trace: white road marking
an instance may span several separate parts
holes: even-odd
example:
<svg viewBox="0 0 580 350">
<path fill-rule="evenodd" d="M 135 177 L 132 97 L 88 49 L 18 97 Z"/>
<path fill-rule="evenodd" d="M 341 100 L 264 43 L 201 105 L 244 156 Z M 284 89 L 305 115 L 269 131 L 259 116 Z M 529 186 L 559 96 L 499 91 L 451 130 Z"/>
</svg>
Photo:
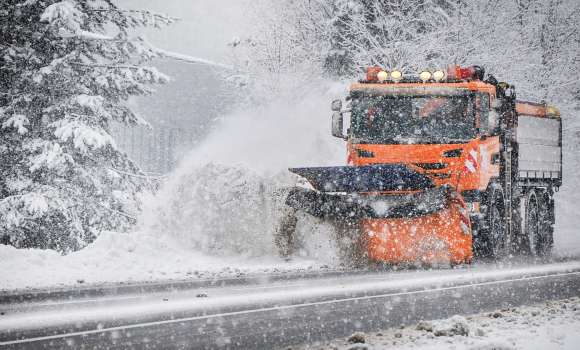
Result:
<svg viewBox="0 0 580 350">
<path fill-rule="evenodd" d="M 238 291 L 250 290 L 265 289 L 276 288 L 280 288 L 296 286 L 304 286 L 308 284 L 293 284 L 291 285 L 272 286 L 264 287 L 257 287 L 238 289 L 232 289 Z"/>
<path fill-rule="evenodd" d="M 71 337 L 121 330 L 183 322 L 213 318 L 255 313 L 311 306 L 330 304 L 367 299 L 374 299 L 397 296 L 427 293 L 432 292 L 461 289 L 479 286 L 499 284 L 510 282 L 529 280 L 580 274 L 580 271 L 574 272 L 528 277 L 517 278 L 499 281 L 487 282 L 450 287 L 421 290 L 369 296 L 338 299 L 327 301 L 308 303 L 249 310 L 201 316 L 152 322 L 93 330 L 41 337 L 16 340 L 5 342 L 0 342 L 0 345 L 8 345 L 25 343 L 37 341 Z"/>
<path fill-rule="evenodd" d="M 33 304 L 36 306 L 49 306 L 56 305 L 69 304 L 80 303 L 97 302 L 102 301 L 119 300 L 132 299 L 143 298 L 140 296 L 138 297 L 130 297 L 110 298 L 99 299 L 87 300 L 81 300 L 64 302 L 54 303 L 49 303 Z"/>
</svg>

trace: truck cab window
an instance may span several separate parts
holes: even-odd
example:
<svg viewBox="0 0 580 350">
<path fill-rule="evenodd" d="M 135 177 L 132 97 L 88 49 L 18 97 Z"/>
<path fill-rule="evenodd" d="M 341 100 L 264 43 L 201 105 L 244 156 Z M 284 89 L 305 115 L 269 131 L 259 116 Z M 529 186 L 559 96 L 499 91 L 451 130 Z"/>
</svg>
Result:
<svg viewBox="0 0 580 350">
<path fill-rule="evenodd" d="M 352 107 L 351 127 L 355 137 L 364 139 L 371 142 L 404 143 L 447 143 L 464 142 L 475 137 L 475 125 L 474 98 L 470 96 L 430 96 L 404 97 L 382 96 L 359 96 L 353 100 Z"/>
</svg>

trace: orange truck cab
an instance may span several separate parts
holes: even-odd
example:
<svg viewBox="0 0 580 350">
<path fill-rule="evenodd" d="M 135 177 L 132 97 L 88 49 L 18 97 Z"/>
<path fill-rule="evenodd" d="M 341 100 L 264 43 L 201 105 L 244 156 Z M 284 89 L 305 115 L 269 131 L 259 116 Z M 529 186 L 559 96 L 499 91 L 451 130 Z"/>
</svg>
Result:
<svg viewBox="0 0 580 350">
<path fill-rule="evenodd" d="M 548 253 L 553 244 L 554 205 L 552 195 L 561 185 L 561 120 L 556 109 L 543 104 L 516 100 L 515 88 L 506 83 L 500 83 L 491 75 L 484 81 L 484 70 L 478 66 L 466 68 L 451 66 L 447 71 L 423 72 L 417 77 L 404 77 L 400 71 L 386 72 L 377 67 L 370 67 L 367 72 L 367 79 L 351 86 L 346 108 L 342 109 L 342 100 L 333 102 L 332 134 L 347 140 L 347 167 L 295 168 L 290 171 L 307 178 L 314 189 L 308 190 L 297 188 L 287 198 L 287 205 L 323 219 L 357 221 L 364 255 L 373 260 L 385 262 L 436 262 L 467 263 L 476 254 L 498 257 L 514 251 L 536 255 Z M 344 136 L 343 117 L 350 114 L 350 124 Z"/>
</svg>

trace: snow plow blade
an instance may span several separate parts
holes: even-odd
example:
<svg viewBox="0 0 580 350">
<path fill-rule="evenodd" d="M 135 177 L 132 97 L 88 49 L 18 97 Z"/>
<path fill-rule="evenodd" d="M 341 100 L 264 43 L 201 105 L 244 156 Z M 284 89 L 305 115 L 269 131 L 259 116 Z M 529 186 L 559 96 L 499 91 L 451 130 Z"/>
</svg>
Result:
<svg viewBox="0 0 580 350">
<path fill-rule="evenodd" d="M 427 215 L 439 212 L 444 209 L 450 188 L 446 186 L 429 189 L 422 192 L 412 193 L 355 193 L 345 194 L 327 193 L 300 188 L 295 188 L 291 190 L 286 199 L 286 204 L 293 208 L 307 213 L 320 219 L 335 220 L 369 219 L 388 218 L 408 218 Z"/>
<path fill-rule="evenodd" d="M 449 187 L 444 208 L 440 211 L 424 215 L 406 218 L 368 219 L 360 219 L 360 240 L 365 254 L 373 261 L 405 263 L 434 263 L 438 264 L 461 263 L 469 263 L 473 257 L 470 219 L 463 200 L 455 190 Z"/>
<path fill-rule="evenodd" d="M 381 164 L 361 166 L 323 167 L 301 168 L 290 168 L 289 171 L 304 177 L 309 180 L 315 189 L 325 192 L 382 192 L 405 191 L 422 191 L 435 186 L 429 177 L 416 171 L 403 163 L 395 164 Z"/>
<path fill-rule="evenodd" d="M 429 177 L 419 173 L 403 164 L 383 164 L 374 166 L 310 168 L 289 169 L 293 172 L 307 178 L 316 190 L 295 187 L 286 198 L 286 205 L 321 219 L 334 221 L 355 220 L 359 222 L 359 246 L 363 249 L 360 253 L 375 261 L 402 263 L 458 263 L 469 262 L 473 256 L 471 246 L 471 227 L 468 213 L 460 195 L 449 185 L 435 187 Z"/>
</svg>

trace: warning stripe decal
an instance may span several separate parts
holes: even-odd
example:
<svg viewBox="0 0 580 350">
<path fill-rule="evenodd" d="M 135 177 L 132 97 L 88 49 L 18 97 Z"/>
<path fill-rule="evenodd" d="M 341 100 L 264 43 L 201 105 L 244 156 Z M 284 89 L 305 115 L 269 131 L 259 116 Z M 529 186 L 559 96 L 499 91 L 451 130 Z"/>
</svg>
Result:
<svg viewBox="0 0 580 350">
<path fill-rule="evenodd" d="M 347 166 L 349 166 L 353 165 L 353 162 L 351 153 L 347 151 Z"/>
<path fill-rule="evenodd" d="M 468 217 L 468 213 L 466 209 L 465 205 L 461 199 L 456 196 L 452 196 L 449 201 L 457 205 L 458 211 L 459 212 L 460 224 L 463 236 L 464 235 L 470 235 L 470 223 Z"/>
<path fill-rule="evenodd" d="M 461 212 L 460 215 L 459 215 L 462 222 L 465 223 L 466 226 L 469 226 L 469 221 L 466 216 L 464 216 Z"/>
<path fill-rule="evenodd" d="M 466 160 L 465 164 L 464 173 L 475 173 L 477 170 L 477 161 L 478 155 L 476 151 L 475 150 L 471 150 Z"/>
<path fill-rule="evenodd" d="M 469 236 L 469 229 L 467 225 L 462 222 L 461 223 L 461 227 L 463 234 L 467 236 L 468 234 Z"/>
</svg>

